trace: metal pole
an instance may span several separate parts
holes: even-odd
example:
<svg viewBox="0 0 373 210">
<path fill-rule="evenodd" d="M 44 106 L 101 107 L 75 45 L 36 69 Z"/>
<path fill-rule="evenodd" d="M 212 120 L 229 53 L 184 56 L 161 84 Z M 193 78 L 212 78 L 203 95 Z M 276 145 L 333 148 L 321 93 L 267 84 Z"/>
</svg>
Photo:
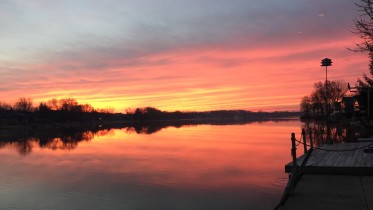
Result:
<svg viewBox="0 0 373 210">
<path fill-rule="evenodd" d="M 370 119 L 370 107 L 371 109 L 370 104 L 370 91 L 372 90 L 368 89 L 367 93 L 368 91 L 368 109 L 367 107 L 368 111 L 368 116 Z"/>
<path fill-rule="evenodd" d="M 312 131 L 310 128 L 309 132 L 310 146 L 310 150 L 313 150 L 313 140 L 312 135 Z"/>
<path fill-rule="evenodd" d="M 325 66 L 325 97 L 326 101 L 325 99 L 326 105 L 326 116 L 329 117 L 329 108 L 328 93 L 328 66 Z"/>
<path fill-rule="evenodd" d="M 326 68 L 326 77 L 325 84 L 326 94 L 325 92 L 326 96 L 325 95 L 326 99 L 326 114 L 328 118 L 329 116 L 329 111 L 328 96 L 329 95 L 328 92 L 328 87 L 327 89 L 328 85 L 327 72 L 327 67 L 332 65 L 332 60 L 328 58 L 324 58 L 321 62 L 321 66 L 325 66 Z"/>
<path fill-rule="evenodd" d="M 302 134 L 304 149 L 304 153 L 307 153 L 307 146 L 306 137 L 306 133 L 305 129 L 302 129 Z"/>
<path fill-rule="evenodd" d="M 291 133 L 291 137 L 292 145 L 291 153 L 293 160 L 293 167 L 295 168 L 297 167 L 296 152 L 296 144 L 295 133 Z"/>
</svg>

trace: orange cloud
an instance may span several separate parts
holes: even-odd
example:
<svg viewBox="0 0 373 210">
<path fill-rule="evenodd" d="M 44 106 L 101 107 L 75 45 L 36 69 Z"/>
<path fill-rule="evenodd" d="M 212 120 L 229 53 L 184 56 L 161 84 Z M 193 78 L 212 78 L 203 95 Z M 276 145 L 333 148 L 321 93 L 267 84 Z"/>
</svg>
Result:
<svg viewBox="0 0 373 210">
<path fill-rule="evenodd" d="M 366 71 L 367 58 L 363 55 L 355 54 L 347 50 L 346 46 L 351 46 L 350 35 L 333 40 L 324 40 L 319 43 L 309 40 L 305 41 L 301 46 L 299 41 L 289 42 L 278 44 L 272 47 L 266 45 L 258 47 L 242 46 L 238 48 L 216 48 L 209 46 L 173 50 L 130 58 L 124 59 L 116 57 L 106 58 L 102 64 L 91 65 L 95 60 L 83 60 L 71 58 L 63 60 L 52 60 L 37 64 L 17 64 L 23 73 L 19 75 L 15 73 L 6 76 L 10 81 L 0 84 L 0 88 L 4 89 L 3 100 L 8 101 L 15 101 L 17 97 L 26 96 L 32 97 L 36 103 L 53 98 L 63 98 L 70 97 L 75 98 L 81 103 L 89 103 L 98 108 L 114 107 L 120 112 L 129 107 L 153 106 L 163 110 L 198 110 L 229 109 L 264 110 L 268 111 L 277 110 L 298 110 L 298 105 L 301 97 L 310 93 L 314 82 L 323 81 L 325 77 L 325 71 L 320 65 L 320 60 L 325 57 L 333 58 L 333 65 L 328 73 L 331 80 L 342 79 L 352 83 Z"/>
</svg>

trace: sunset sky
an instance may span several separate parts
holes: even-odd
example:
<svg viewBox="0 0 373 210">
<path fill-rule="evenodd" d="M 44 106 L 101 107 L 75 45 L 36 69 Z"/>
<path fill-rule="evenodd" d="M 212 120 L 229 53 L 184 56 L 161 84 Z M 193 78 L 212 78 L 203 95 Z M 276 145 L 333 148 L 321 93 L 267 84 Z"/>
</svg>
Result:
<svg viewBox="0 0 373 210">
<path fill-rule="evenodd" d="M 343 80 L 354 84 L 357 78 L 368 72 L 368 56 L 348 51 L 359 41 L 351 32 L 354 27 L 353 20 L 358 14 L 353 0 L 269 0 L 263 1 L 245 0 L 80 0 L 0 0 L 0 101 L 12 103 L 20 97 L 32 97 L 34 105 L 52 98 L 75 98 L 81 103 L 89 103 L 98 108 L 114 107 L 119 113 L 128 108 L 151 106 L 170 111 L 178 110 L 189 111 L 193 110 L 240 109 L 257 111 L 298 110 L 301 97 L 310 93 L 315 82 L 325 81 L 325 69 L 320 66 L 321 59 L 328 57 L 334 61 L 328 72 L 329 80 Z"/>
</svg>

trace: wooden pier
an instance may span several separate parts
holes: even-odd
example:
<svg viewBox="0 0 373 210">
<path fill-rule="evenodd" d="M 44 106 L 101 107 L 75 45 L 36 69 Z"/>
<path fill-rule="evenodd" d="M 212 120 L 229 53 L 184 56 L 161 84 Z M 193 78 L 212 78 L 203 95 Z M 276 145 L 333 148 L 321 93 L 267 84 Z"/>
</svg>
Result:
<svg viewBox="0 0 373 210">
<path fill-rule="evenodd" d="M 365 152 L 366 151 L 373 150 L 373 142 L 359 142 L 357 143 L 340 143 L 327 145 L 323 145 L 320 149 L 314 149 L 308 160 L 304 166 L 300 168 L 302 173 L 313 174 L 330 174 L 353 175 L 373 175 L 373 153 Z M 291 173 L 293 169 L 293 163 L 291 162 L 285 166 L 285 173 Z M 301 166 L 302 163 L 307 154 L 305 154 L 297 158 L 297 165 Z"/>
<path fill-rule="evenodd" d="M 276 208 L 281 210 L 304 209 L 330 210 L 337 209 L 356 209 L 373 210 L 373 141 L 364 141 L 353 143 L 341 143 L 327 144 L 318 148 L 314 148 L 311 140 L 307 146 L 305 131 L 302 131 L 302 140 L 296 140 L 294 133 L 291 135 L 293 161 L 285 166 L 285 172 L 290 174 L 289 181 L 280 204 Z M 304 147 L 304 154 L 297 158 L 296 151 Z M 312 138 L 312 132 L 309 136 Z"/>
<path fill-rule="evenodd" d="M 278 208 L 278 210 L 373 210 L 373 176 L 339 175 L 311 174 L 304 174 L 293 191 L 289 194 L 287 199 L 283 205 Z"/>
</svg>

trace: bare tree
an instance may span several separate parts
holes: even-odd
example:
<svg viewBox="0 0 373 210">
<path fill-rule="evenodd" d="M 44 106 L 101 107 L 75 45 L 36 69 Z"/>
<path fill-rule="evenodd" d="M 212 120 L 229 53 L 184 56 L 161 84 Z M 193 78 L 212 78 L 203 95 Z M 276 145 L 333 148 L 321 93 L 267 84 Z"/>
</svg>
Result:
<svg viewBox="0 0 373 210">
<path fill-rule="evenodd" d="M 6 103 L 0 101 L 0 111 L 8 111 L 12 109 L 12 106 Z"/>
<path fill-rule="evenodd" d="M 77 99 L 71 98 L 67 98 L 65 99 L 60 99 L 61 110 L 70 111 L 80 111 L 81 107 L 77 106 L 80 104 L 75 100 Z"/>
<path fill-rule="evenodd" d="M 52 110 L 58 110 L 60 109 L 60 105 L 58 100 L 55 98 L 52 99 L 47 102 L 47 106 Z"/>
<path fill-rule="evenodd" d="M 358 92 L 356 95 L 356 99 L 358 100 L 360 107 L 368 111 L 373 109 L 372 103 L 373 99 L 369 99 L 369 94 L 367 91 L 367 89 L 373 88 L 373 0 L 358 0 L 356 5 L 360 14 L 354 21 L 355 25 L 355 30 L 352 32 L 356 35 L 362 40 L 360 43 L 356 44 L 355 52 L 367 53 L 369 57 L 369 66 L 370 76 L 364 73 L 362 79 L 358 78 L 357 82 L 357 86 Z M 367 106 L 370 104 L 370 107 Z"/>
<path fill-rule="evenodd" d="M 323 116 L 327 114 L 327 110 L 332 111 L 335 103 L 341 100 L 345 95 L 347 91 L 347 84 L 343 81 L 328 81 L 327 90 L 325 84 L 326 83 L 318 82 L 314 84 L 314 89 L 310 96 L 306 96 L 302 98 L 301 105 L 301 110 L 306 113 L 312 110 L 315 116 Z"/>
<path fill-rule="evenodd" d="M 21 99 L 20 97 L 16 103 L 15 102 L 14 108 L 15 110 L 25 112 L 29 112 L 33 111 L 32 100 L 33 99 L 29 98 L 21 97 Z"/>
<path fill-rule="evenodd" d="M 311 97 L 307 96 L 304 96 L 301 101 L 300 106 L 301 111 L 305 113 L 305 114 L 309 114 L 312 109 L 312 104 Z"/>
<path fill-rule="evenodd" d="M 82 109 L 83 112 L 91 112 L 95 111 L 94 107 L 89 104 L 82 104 L 84 105 L 80 105 Z"/>
<path fill-rule="evenodd" d="M 357 1 L 359 2 L 355 3 L 358 8 L 358 12 L 361 14 L 354 20 L 355 26 L 355 30 L 352 32 L 362 39 L 362 42 L 355 45 L 358 47 L 354 51 L 369 53 L 370 55 L 373 51 L 373 0 L 359 0 Z"/>
<path fill-rule="evenodd" d="M 329 98 L 331 105 L 332 105 L 336 102 L 337 102 L 343 98 L 346 94 L 348 90 L 348 86 L 346 82 L 342 80 L 335 80 L 337 81 L 333 81 L 328 84 Z"/>
<path fill-rule="evenodd" d="M 356 35 L 362 40 L 361 42 L 356 44 L 356 48 L 352 51 L 364 53 L 367 53 L 370 59 L 369 63 L 369 67 L 370 73 L 373 77 L 373 0 L 358 0 L 356 5 L 360 14 L 354 21 L 355 25 L 355 30 L 352 32 Z M 373 87 L 373 79 L 368 76 L 364 72 L 363 76 L 363 80 L 359 78 L 357 82 L 359 87 Z"/>
</svg>

